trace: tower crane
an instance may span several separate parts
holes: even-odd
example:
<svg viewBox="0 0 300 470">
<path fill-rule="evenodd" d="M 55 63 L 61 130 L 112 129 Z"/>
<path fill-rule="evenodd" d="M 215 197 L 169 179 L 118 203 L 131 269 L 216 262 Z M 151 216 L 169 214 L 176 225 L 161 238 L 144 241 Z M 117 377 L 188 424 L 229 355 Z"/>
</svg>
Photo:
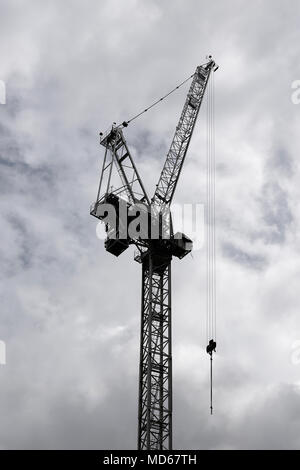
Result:
<svg viewBox="0 0 300 470">
<path fill-rule="evenodd" d="M 141 264 L 142 272 L 139 386 L 138 421 L 138 450 L 157 450 L 172 449 L 172 348 L 171 325 L 171 265 L 172 257 L 182 258 L 192 251 L 192 241 L 187 235 L 178 232 L 174 234 L 170 207 L 181 172 L 210 75 L 212 71 L 216 71 L 218 67 L 212 57 L 208 55 L 208 61 L 196 68 L 171 145 L 169 150 L 153 196 L 150 201 L 125 139 L 123 131 L 132 119 L 119 125 L 114 124 L 105 134 L 100 133 L 100 143 L 105 150 L 97 197 L 90 210 L 90 214 L 102 221 L 105 225 L 106 234 L 105 247 L 108 252 L 116 256 L 121 255 L 132 243 L 136 248 L 134 259 Z"/>
</svg>

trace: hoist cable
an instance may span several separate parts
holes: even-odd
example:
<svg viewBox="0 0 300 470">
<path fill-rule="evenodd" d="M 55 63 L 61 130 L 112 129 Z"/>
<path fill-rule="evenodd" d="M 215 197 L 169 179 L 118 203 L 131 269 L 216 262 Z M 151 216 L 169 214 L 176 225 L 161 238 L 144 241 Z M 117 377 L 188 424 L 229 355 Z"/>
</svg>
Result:
<svg viewBox="0 0 300 470">
<path fill-rule="evenodd" d="M 152 108 L 162 101 L 178 89 L 182 86 L 188 81 L 195 75 L 195 73 L 193 74 L 187 78 L 177 86 L 165 95 L 156 101 L 148 107 L 143 110 L 128 120 L 123 122 L 123 123 L 119 125 L 122 126 L 127 127 L 129 123 L 136 119 L 140 116 L 145 113 Z"/>
<path fill-rule="evenodd" d="M 214 78 L 214 74 L 212 74 L 212 135 L 213 137 L 212 142 L 213 172 L 213 201 L 212 205 L 213 209 L 213 280 L 214 302 L 214 336 L 215 342 L 217 339 L 217 308 L 216 301 L 217 303 L 216 294 L 216 172 L 215 149 L 215 97 Z"/>
<path fill-rule="evenodd" d="M 206 340 L 209 341 L 210 329 L 210 319 L 209 315 L 210 309 L 210 282 L 209 278 L 210 268 L 210 231 L 209 227 L 210 221 L 210 203 L 209 199 L 210 195 L 210 162 L 209 158 L 210 152 L 210 130 L 209 121 L 210 105 L 209 94 L 210 82 L 208 83 L 207 92 L 207 170 L 206 203 L 206 241 L 207 271 L 206 275 L 207 291 L 207 336 Z"/>
<path fill-rule="evenodd" d="M 207 274 L 208 314 L 208 339 L 215 337 L 216 333 L 216 256 L 215 223 L 215 150 L 214 129 L 215 125 L 214 120 L 214 90 L 213 75 L 208 85 L 207 120 L 207 126 L 208 130 L 207 141 L 207 259 L 208 270 Z"/>
<path fill-rule="evenodd" d="M 207 325 L 206 329 L 207 333 L 207 346 L 206 350 L 210 357 L 210 409 L 212 415 L 213 407 L 212 401 L 213 397 L 213 380 L 212 369 L 213 353 L 216 349 L 216 248 L 215 225 L 215 178 L 216 174 L 215 167 L 215 139 L 214 135 L 215 126 L 214 109 L 215 105 L 214 90 L 214 73 L 208 83 L 207 106 L 207 160 L 206 201 L 206 225 L 207 229 L 206 254 L 207 274 L 206 278 L 207 290 L 207 311 L 206 313 Z"/>
<path fill-rule="evenodd" d="M 211 416 L 213 413 L 213 382 L 212 367 L 212 363 L 213 359 L 212 358 L 212 353 L 210 356 L 210 410 Z"/>
</svg>

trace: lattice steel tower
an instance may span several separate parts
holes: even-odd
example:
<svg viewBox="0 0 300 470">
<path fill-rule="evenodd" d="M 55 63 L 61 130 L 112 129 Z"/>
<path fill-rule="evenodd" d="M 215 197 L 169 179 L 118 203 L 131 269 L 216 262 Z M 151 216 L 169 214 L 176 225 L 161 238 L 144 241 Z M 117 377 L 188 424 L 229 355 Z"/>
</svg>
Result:
<svg viewBox="0 0 300 470">
<path fill-rule="evenodd" d="M 182 112 L 153 197 L 150 202 L 125 140 L 122 129 L 129 124 L 125 121 L 120 126 L 114 125 L 104 135 L 100 134 L 100 144 L 105 148 L 105 152 L 96 202 L 92 204 L 90 213 L 105 223 L 107 235 L 105 249 L 117 257 L 133 243 L 136 247 L 135 258 L 142 266 L 141 332 L 140 337 L 139 399 L 138 412 L 138 450 L 155 450 L 172 449 L 172 349 L 171 326 L 171 261 L 173 256 L 182 258 L 192 251 L 192 241 L 182 233 L 173 233 L 170 207 L 182 168 L 211 71 L 218 69 L 215 63 L 209 55 L 208 62 L 197 67 L 192 80 Z"/>
</svg>

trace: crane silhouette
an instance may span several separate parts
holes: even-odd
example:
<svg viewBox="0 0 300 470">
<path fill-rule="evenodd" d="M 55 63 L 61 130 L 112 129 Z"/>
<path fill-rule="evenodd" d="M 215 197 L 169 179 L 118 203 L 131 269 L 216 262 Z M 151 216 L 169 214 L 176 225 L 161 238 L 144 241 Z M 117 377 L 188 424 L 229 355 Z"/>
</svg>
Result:
<svg viewBox="0 0 300 470">
<path fill-rule="evenodd" d="M 138 418 L 138 450 L 157 450 L 172 449 L 172 348 L 171 325 L 171 265 L 172 257 L 182 258 L 192 251 L 192 241 L 187 235 L 178 232 L 174 234 L 170 208 L 190 142 L 209 78 L 212 71 L 216 71 L 218 67 L 212 57 L 208 55 L 208 62 L 196 67 L 179 121 L 152 199 L 149 199 L 124 137 L 123 129 L 134 119 L 150 108 L 144 110 L 132 119 L 119 125 L 114 124 L 105 134 L 100 133 L 100 144 L 104 147 L 105 151 L 96 202 L 92 204 L 90 213 L 104 223 L 107 234 L 105 245 L 106 250 L 117 257 L 133 244 L 136 248 L 134 259 L 140 263 L 142 267 L 141 321 L 140 342 L 139 391 Z"/>
</svg>

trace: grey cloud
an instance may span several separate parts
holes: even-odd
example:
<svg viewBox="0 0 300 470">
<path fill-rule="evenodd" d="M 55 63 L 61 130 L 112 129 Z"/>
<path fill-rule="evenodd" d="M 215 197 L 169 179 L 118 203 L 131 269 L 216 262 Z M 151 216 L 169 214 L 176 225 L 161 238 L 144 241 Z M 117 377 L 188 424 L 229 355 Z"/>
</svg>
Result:
<svg viewBox="0 0 300 470">
<path fill-rule="evenodd" d="M 266 267 L 267 263 L 267 259 L 263 256 L 259 254 L 250 253 L 239 248 L 233 244 L 229 242 L 224 242 L 222 245 L 222 251 L 224 255 L 228 257 L 233 261 L 241 264 L 248 268 L 253 269 L 262 269 Z"/>
<path fill-rule="evenodd" d="M 210 52 L 221 66 L 216 76 L 217 135 L 218 315 L 218 355 L 216 359 L 216 412 L 212 419 L 208 414 L 208 368 L 204 355 L 205 341 L 201 332 L 205 327 L 205 259 L 204 250 L 173 266 L 174 414 L 174 447 L 179 448 L 299 448 L 298 369 L 283 361 L 299 328 L 296 274 L 299 270 L 299 256 L 291 234 L 299 234 L 298 219 L 299 153 L 298 108 L 290 103 L 290 81 L 298 78 L 299 36 L 299 1 L 254 1 L 246 6 L 235 0 L 226 2 L 172 1 L 172 5 L 158 1 L 128 0 L 91 1 L 89 8 L 80 0 L 44 4 L 29 0 L 25 9 L 12 0 L 2 2 L 0 37 L 1 77 L 7 82 L 7 106 L 0 105 L 1 285 L 0 339 L 7 341 L 7 365 L 0 368 L 0 448 L 136 448 L 138 349 L 140 294 L 140 266 L 132 261 L 132 249 L 118 259 L 109 256 L 96 236 L 96 221 L 89 216 L 89 207 L 96 194 L 102 155 L 97 134 L 115 122 L 127 119 L 191 74 Z M 126 138 L 151 195 L 185 98 L 186 88 L 127 127 Z M 205 103 L 192 140 L 175 203 L 204 192 L 205 137 Z M 273 311 L 273 297 L 285 315 Z M 291 289 L 281 292 L 278 279 Z M 260 359 L 272 353 L 272 364 Z M 198 351 L 199 364 L 188 351 Z"/>
<path fill-rule="evenodd" d="M 274 150 L 274 152 L 273 156 L 268 163 L 267 168 L 268 170 L 273 171 L 277 171 L 280 176 L 292 177 L 294 169 L 294 163 L 292 158 L 288 151 L 285 148 L 279 147 Z"/>
<path fill-rule="evenodd" d="M 293 217 L 288 205 L 287 194 L 282 189 L 278 183 L 274 182 L 269 182 L 263 187 L 261 204 L 263 208 L 263 215 L 267 226 L 271 227 L 271 232 L 265 236 L 268 243 L 283 243 L 285 240 L 287 228 L 293 220 Z"/>
</svg>

